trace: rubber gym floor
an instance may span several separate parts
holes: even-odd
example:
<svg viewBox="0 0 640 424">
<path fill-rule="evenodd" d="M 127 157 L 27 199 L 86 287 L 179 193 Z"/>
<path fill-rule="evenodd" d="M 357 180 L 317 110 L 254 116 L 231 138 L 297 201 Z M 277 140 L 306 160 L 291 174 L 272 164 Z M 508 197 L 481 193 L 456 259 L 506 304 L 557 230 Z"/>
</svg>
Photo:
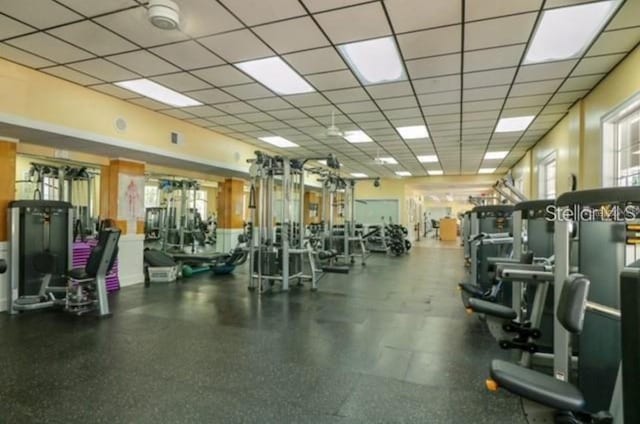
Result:
<svg viewBox="0 0 640 424">
<path fill-rule="evenodd" d="M 12 317 L 0 314 L 0 423 L 254 423 L 525 423 L 519 399 L 504 392 L 490 393 L 483 387 L 491 358 L 505 357 L 480 321 L 464 313 L 455 285 L 464 277 L 461 248 L 434 248 L 418 244 L 409 256 L 394 258 L 377 255 L 370 257 L 366 266 L 355 265 L 349 275 L 330 274 L 321 281 L 318 293 L 295 287 L 288 293 L 259 296 L 247 291 L 247 278 L 242 269 L 227 277 L 198 276 L 180 284 L 127 287 L 110 297 L 113 316 L 105 320 L 81 319 L 50 311 Z"/>
</svg>

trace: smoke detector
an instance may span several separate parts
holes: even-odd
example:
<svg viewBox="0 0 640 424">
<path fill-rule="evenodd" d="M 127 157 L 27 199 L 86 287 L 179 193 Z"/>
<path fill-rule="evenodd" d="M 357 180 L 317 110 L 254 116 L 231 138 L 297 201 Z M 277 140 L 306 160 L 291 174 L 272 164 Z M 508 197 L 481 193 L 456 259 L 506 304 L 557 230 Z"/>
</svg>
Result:
<svg viewBox="0 0 640 424">
<path fill-rule="evenodd" d="M 179 13 L 180 11 L 179 6 L 174 2 L 170 0 L 150 0 L 148 4 L 148 18 L 152 25 L 163 30 L 174 30 L 178 28 L 180 21 Z"/>
</svg>

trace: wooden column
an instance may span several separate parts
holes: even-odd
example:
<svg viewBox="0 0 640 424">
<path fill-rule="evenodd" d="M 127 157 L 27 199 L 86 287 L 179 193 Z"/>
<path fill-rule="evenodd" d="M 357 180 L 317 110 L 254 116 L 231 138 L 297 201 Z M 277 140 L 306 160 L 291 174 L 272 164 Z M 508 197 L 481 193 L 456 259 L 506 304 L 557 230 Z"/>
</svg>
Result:
<svg viewBox="0 0 640 424">
<path fill-rule="evenodd" d="M 100 183 L 101 187 L 100 200 L 100 215 L 101 219 L 113 219 L 124 234 L 128 233 L 128 224 L 126 220 L 118 220 L 119 186 L 119 182 L 120 174 L 135 176 L 144 176 L 145 170 L 145 164 L 138 162 L 132 162 L 120 159 L 115 159 L 110 161 L 110 165 L 101 167 L 101 176 Z M 137 219 L 135 233 L 140 234 L 144 234 L 144 220 Z"/>
<path fill-rule="evenodd" d="M 225 229 L 243 229 L 243 222 L 244 211 L 243 207 L 244 193 L 244 183 L 242 180 L 232 179 L 228 178 L 218 186 L 218 228 Z"/>
<path fill-rule="evenodd" d="M 315 192 L 305 192 L 304 199 L 304 225 L 319 223 L 320 221 L 320 195 Z"/>
<path fill-rule="evenodd" d="M 8 241 L 7 216 L 8 203 L 15 199 L 16 161 L 17 142 L 0 138 L 0 162 L 2 165 L 2 175 L 0 175 L 0 241 Z"/>
<path fill-rule="evenodd" d="M 220 252 L 227 252 L 234 248 L 237 244 L 238 235 L 243 232 L 244 216 L 244 181 L 235 179 L 228 178 L 218 186 L 218 202 L 217 209 L 218 213 L 217 220 L 217 233 L 216 250 Z"/>
</svg>

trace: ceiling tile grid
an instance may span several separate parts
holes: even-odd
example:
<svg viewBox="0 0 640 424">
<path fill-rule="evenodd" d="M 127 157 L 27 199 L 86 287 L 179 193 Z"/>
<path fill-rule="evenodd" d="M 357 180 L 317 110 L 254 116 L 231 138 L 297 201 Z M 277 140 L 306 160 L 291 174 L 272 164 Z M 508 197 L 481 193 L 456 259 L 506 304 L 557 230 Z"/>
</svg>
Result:
<svg viewBox="0 0 640 424">
<path fill-rule="evenodd" d="M 348 169 L 373 175 L 393 175 L 394 170 L 409 170 L 415 175 L 425 175 L 428 169 L 443 169 L 448 173 L 472 173 L 489 162 L 483 160 L 485 151 L 504 150 L 511 152 L 503 161 L 490 161 L 499 169 L 511 164 L 565 115 L 571 105 L 589 92 L 640 40 L 640 21 L 629 17 L 639 11 L 638 1 L 627 1 L 580 58 L 523 66 L 524 54 L 542 10 L 543 0 L 521 0 L 514 2 L 475 0 L 271 0 L 179 0 L 182 13 L 180 31 L 161 31 L 148 23 L 144 0 L 104 0 L 96 3 L 82 0 L 4 0 L 0 22 L 0 57 L 191 123 L 280 152 L 329 152 L 339 150 Z M 342 44 L 390 36 L 396 44 L 407 75 L 402 81 L 364 86 L 338 50 Z M 311 85 L 313 93 L 281 96 L 235 66 L 243 61 L 279 56 Z M 143 77 L 200 101 L 203 106 L 175 108 L 123 89 L 112 83 Z M 493 133 L 500 117 L 536 116 L 528 130 L 505 134 Z M 352 144 L 340 137 L 329 138 L 325 135 L 332 116 L 342 131 L 364 130 L 373 142 Z M 293 150 L 276 149 L 256 139 L 266 135 L 281 135 L 302 146 Z M 430 138 L 404 140 L 396 127 L 426 125 Z M 415 155 L 438 154 L 439 164 L 419 164 Z M 393 157 L 400 163 L 392 166 L 376 166 L 375 157 Z M 37 1 L 38 13 L 31 13 Z"/>
</svg>

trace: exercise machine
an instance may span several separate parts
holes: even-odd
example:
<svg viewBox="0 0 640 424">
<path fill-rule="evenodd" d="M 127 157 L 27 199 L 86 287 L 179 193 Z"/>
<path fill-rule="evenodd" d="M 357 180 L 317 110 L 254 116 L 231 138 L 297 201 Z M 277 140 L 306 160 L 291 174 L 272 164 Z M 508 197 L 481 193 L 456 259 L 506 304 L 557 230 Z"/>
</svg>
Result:
<svg viewBox="0 0 640 424">
<path fill-rule="evenodd" d="M 40 200 L 20 200 L 9 203 L 10 258 L 9 279 L 9 312 L 14 315 L 20 311 L 40 309 L 52 307 L 57 301 L 63 298 L 66 291 L 67 281 L 65 275 L 68 270 L 72 268 L 72 235 L 73 221 L 72 206 L 69 202 Z"/>
<path fill-rule="evenodd" d="M 517 349 L 522 351 L 520 364 L 530 366 L 532 355 L 540 351 L 551 352 L 553 340 L 553 299 L 548 288 L 554 279 L 553 270 L 553 247 L 554 227 L 552 218 L 548 208 L 554 205 L 554 200 L 523 201 L 515 205 L 513 215 L 513 227 L 514 237 L 512 258 L 496 262 L 496 278 L 499 285 L 511 285 L 512 303 L 507 306 L 479 298 L 468 299 L 469 310 L 485 315 L 489 329 L 503 349 Z"/>
<path fill-rule="evenodd" d="M 115 229 L 102 229 L 98 234 L 98 243 L 93 249 L 84 268 L 73 268 L 71 251 L 73 226 L 72 207 L 69 202 L 34 200 L 12 201 L 9 205 L 10 251 L 9 313 L 14 315 L 20 312 L 57 307 L 62 307 L 65 311 L 80 315 L 96 310 L 101 317 L 109 314 L 106 284 L 106 276 L 116 260 L 120 231 Z"/>
<path fill-rule="evenodd" d="M 487 205 L 485 206 L 476 206 L 470 213 L 470 274 L 468 282 L 459 284 L 463 305 L 468 308 L 468 299 L 474 297 L 492 300 L 496 300 L 497 296 L 501 296 L 500 301 L 511 303 L 511 290 L 499 290 L 501 286 L 495 285 L 492 273 L 492 263 L 511 257 L 513 246 L 513 237 L 512 216 L 514 207 L 510 205 Z"/>
</svg>

